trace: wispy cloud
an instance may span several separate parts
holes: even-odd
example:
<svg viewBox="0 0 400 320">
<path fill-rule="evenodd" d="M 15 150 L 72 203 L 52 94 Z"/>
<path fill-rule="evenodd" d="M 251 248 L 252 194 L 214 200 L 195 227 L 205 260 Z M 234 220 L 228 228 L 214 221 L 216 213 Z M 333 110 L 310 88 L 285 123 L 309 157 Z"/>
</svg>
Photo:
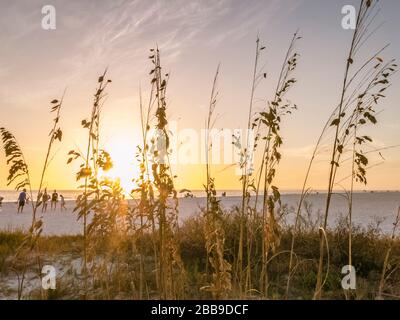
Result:
<svg viewBox="0 0 400 320">
<path fill-rule="evenodd" d="M 252 35 L 282 7 L 281 2 L 274 0 L 267 1 L 211 0 L 136 1 L 132 0 L 82 1 L 75 0 L 67 1 L 54 1 L 57 15 L 57 31 L 45 31 L 41 29 L 41 10 L 43 3 L 38 0 L 24 0 L 13 3 L 1 4 L 0 19 L 1 32 L 0 40 L 7 45 L 4 56 L 0 60 L 0 79 L 8 80 L 0 90 L 0 99 L 17 108 L 25 98 L 32 101 L 31 106 L 35 105 L 37 89 L 32 93 L 27 92 L 18 98 L 8 93 L 17 91 L 22 84 L 34 82 L 37 86 L 42 88 L 41 95 L 45 90 L 49 93 L 57 87 L 76 82 L 97 70 L 109 66 L 114 74 L 122 81 L 127 77 L 126 69 L 128 65 L 137 74 L 146 75 L 147 65 L 143 63 L 148 49 L 156 44 L 163 50 L 163 60 L 168 64 L 174 63 L 185 51 L 199 46 L 212 49 L 227 40 L 237 41 L 251 33 Z M 24 80 L 15 80 L 14 74 L 25 74 Z M 39 65 L 46 65 L 46 69 L 39 69 Z"/>
</svg>

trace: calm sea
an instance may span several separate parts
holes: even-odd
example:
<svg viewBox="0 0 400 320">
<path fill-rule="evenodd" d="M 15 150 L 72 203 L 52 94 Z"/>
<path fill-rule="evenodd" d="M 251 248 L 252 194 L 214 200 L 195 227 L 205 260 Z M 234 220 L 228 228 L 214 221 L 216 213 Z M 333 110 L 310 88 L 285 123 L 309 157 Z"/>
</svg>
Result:
<svg viewBox="0 0 400 320">
<path fill-rule="evenodd" d="M 8 190 L 0 190 L 0 197 L 4 198 L 3 202 L 16 202 L 20 191 Z M 381 197 L 385 195 L 391 195 L 396 194 L 400 195 L 400 191 L 366 191 L 362 192 L 360 191 L 355 194 L 363 194 L 367 195 L 372 198 Z M 75 200 L 82 191 L 76 190 L 57 190 L 57 193 L 63 195 L 66 200 Z M 241 197 L 241 190 L 218 190 L 218 196 L 222 196 L 223 192 L 228 197 Z M 300 194 L 300 192 L 296 190 L 286 190 L 281 192 L 283 197 L 290 196 L 295 196 Z M 192 195 L 197 198 L 201 198 L 206 196 L 204 190 L 191 190 Z M 324 191 L 315 191 L 312 195 L 319 195 L 324 198 Z M 178 193 L 180 197 L 185 197 L 186 191 Z M 37 193 L 36 191 L 33 191 L 33 196 L 36 197 Z M 49 189 L 48 192 L 50 195 L 54 190 Z M 126 198 L 129 198 L 128 194 Z"/>
<path fill-rule="evenodd" d="M 3 202 L 13 202 L 17 201 L 18 196 L 19 192 L 11 190 L 0 190 L 0 196 L 4 198 Z M 75 200 L 82 191 L 74 190 L 57 190 L 57 194 L 62 194 L 66 200 Z M 234 197 L 242 195 L 240 190 L 222 190 L 218 192 L 221 196 L 224 191 L 228 197 Z M 205 193 L 204 190 L 193 190 L 192 193 L 195 197 L 205 197 Z M 186 192 L 182 192 L 178 195 L 183 198 Z M 36 191 L 33 191 L 33 196 L 36 197 L 37 193 Z M 49 190 L 47 192 L 51 194 L 54 190 Z M 287 192 L 290 193 L 297 193 L 295 192 Z"/>
</svg>

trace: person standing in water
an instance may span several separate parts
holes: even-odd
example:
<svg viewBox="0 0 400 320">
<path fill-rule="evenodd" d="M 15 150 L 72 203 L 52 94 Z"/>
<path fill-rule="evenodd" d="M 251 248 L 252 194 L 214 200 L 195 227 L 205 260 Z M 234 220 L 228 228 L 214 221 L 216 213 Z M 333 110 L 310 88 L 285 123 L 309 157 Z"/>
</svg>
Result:
<svg viewBox="0 0 400 320">
<path fill-rule="evenodd" d="M 43 194 L 42 197 L 42 212 L 46 212 L 47 210 L 48 201 L 50 197 L 47 192 L 47 189 L 45 189 Z"/>
<path fill-rule="evenodd" d="M 27 200 L 27 195 L 25 187 L 22 192 L 19 194 L 18 201 L 18 206 L 17 213 L 22 213 L 23 211 L 24 206 Z"/>
<path fill-rule="evenodd" d="M 53 207 L 55 211 L 56 209 L 56 208 L 58 200 L 58 193 L 56 191 L 55 189 L 51 197 L 51 210 L 53 210 Z"/>
</svg>

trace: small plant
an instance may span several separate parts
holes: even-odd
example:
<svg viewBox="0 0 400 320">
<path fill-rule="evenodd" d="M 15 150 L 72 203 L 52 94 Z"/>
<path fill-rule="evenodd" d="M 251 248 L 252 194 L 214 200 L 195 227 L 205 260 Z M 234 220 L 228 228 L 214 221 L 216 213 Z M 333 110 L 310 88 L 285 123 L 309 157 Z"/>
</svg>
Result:
<svg viewBox="0 0 400 320">
<path fill-rule="evenodd" d="M 379 285 L 378 294 L 378 298 L 382 300 L 385 283 L 390 276 L 395 270 L 395 268 L 392 268 L 389 273 L 387 271 L 390 265 L 390 259 L 391 253 L 393 249 L 394 243 L 394 241 L 396 237 L 397 228 L 399 227 L 400 223 L 400 207 L 399 207 L 397 215 L 394 224 L 393 222 L 393 227 L 391 236 L 389 241 L 389 245 L 386 252 L 383 265 L 381 277 Z"/>
</svg>

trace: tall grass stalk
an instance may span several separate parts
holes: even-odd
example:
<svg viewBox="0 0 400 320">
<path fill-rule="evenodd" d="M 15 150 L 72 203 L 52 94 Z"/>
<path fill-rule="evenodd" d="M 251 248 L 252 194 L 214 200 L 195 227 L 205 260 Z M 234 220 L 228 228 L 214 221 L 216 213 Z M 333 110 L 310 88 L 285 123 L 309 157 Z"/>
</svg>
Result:
<svg viewBox="0 0 400 320">
<path fill-rule="evenodd" d="M 375 124 L 377 121 L 374 115 L 375 112 L 374 107 L 384 95 L 381 93 L 389 87 L 389 77 L 395 72 L 394 67 L 396 67 L 392 60 L 388 63 L 383 63 L 383 59 L 376 54 L 362 63 L 357 70 L 355 60 L 360 49 L 365 42 L 369 37 L 368 28 L 375 17 L 374 15 L 370 21 L 370 13 L 375 7 L 377 2 L 361 0 L 357 18 L 356 28 L 354 32 L 347 59 L 339 106 L 332 122 L 330 126 L 335 130 L 332 143 L 332 150 L 329 169 L 328 189 L 324 214 L 324 221 L 322 229 L 326 230 L 333 192 L 336 181 L 337 172 L 340 165 L 341 156 L 345 151 L 347 145 L 353 136 L 356 145 L 361 145 L 367 142 L 372 142 L 371 138 L 367 136 L 357 136 L 358 127 L 370 123 Z M 361 150 L 352 152 L 354 156 L 353 163 L 356 168 L 356 173 L 352 175 L 356 180 L 366 184 L 366 169 L 368 160 Z M 320 299 L 322 290 L 322 280 L 324 253 L 324 241 L 321 233 L 320 250 L 316 287 L 314 295 L 314 299 Z M 350 197 L 350 214 L 351 216 L 352 198 L 353 190 L 351 190 Z M 351 251 L 351 239 L 348 246 Z M 353 188 L 353 181 L 350 188 Z"/>
<path fill-rule="evenodd" d="M 153 213 L 154 203 L 154 197 L 150 175 L 148 155 L 149 147 L 147 142 L 147 138 L 150 127 L 150 117 L 152 98 L 152 89 L 149 101 L 149 105 L 146 112 L 145 111 L 142 98 L 142 92 L 140 87 L 139 93 L 140 101 L 140 113 L 142 137 L 143 141 L 142 146 L 138 146 L 137 157 L 139 164 L 140 172 L 138 178 L 134 179 L 138 187 L 130 192 L 134 198 L 135 193 L 139 194 L 139 201 L 137 205 L 139 213 L 140 225 L 139 238 L 143 237 L 145 230 L 149 227 L 147 222 L 150 222 L 153 235 L 155 232 L 155 222 Z M 144 287 L 145 275 L 144 257 L 142 245 L 140 242 L 139 246 L 140 262 L 140 281 L 139 296 L 142 300 Z M 152 237 L 154 260 L 154 269 L 157 270 L 157 250 L 155 238 Z M 158 282 L 159 276 L 156 276 L 156 284 L 158 289 Z"/>
<path fill-rule="evenodd" d="M 242 192 L 240 228 L 239 232 L 238 249 L 235 272 L 235 275 L 239 288 L 241 298 L 246 290 L 243 269 L 243 256 L 244 252 L 245 230 L 248 220 L 248 206 L 250 198 L 249 188 L 251 187 L 250 177 L 252 173 L 253 150 L 251 150 L 250 131 L 252 128 L 253 106 L 254 102 L 254 96 L 257 85 L 257 80 L 259 77 L 259 69 L 258 65 L 261 51 L 265 49 L 265 47 L 260 46 L 260 39 L 257 37 L 253 72 L 248 115 L 246 139 L 244 147 L 241 151 L 241 155 L 240 168 L 242 172 L 241 178 Z M 248 272 L 250 272 L 250 266 L 248 260 Z"/>
<path fill-rule="evenodd" d="M 153 139 L 154 143 L 152 153 L 153 158 L 152 169 L 152 174 L 154 186 L 157 191 L 157 197 L 154 203 L 154 211 L 158 220 L 158 266 L 160 297 L 163 299 L 182 298 L 184 294 L 185 280 L 186 275 L 179 251 L 178 240 L 178 203 L 177 192 L 174 186 L 174 177 L 172 173 L 169 159 L 170 149 L 170 138 L 168 130 L 167 109 L 166 93 L 169 74 L 163 74 L 160 59 L 160 53 L 158 48 L 151 50 L 150 60 L 153 62 L 153 68 L 150 73 L 152 77 L 151 83 L 154 84 L 154 94 L 156 101 L 155 119 L 156 121 L 156 135 Z"/>
<path fill-rule="evenodd" d="M 36 250 L 37 274 L 40 279 L 42 266 L 40 256 L 38 241 L 43 229 L 43 220 L 36 216 L 37 210 L 42 203 L 42 195 L 43 183 L 51 160 L 53 143 L 57 140 L 61 142 L 62 138 L 62 132 L 59 126 L 60 114 L 65 92 L 60 101 L 55 99 L 51 103 L 51 113 L 55 113 L 55 117 L 53 120 L 53 125 L 49 135 L 50 137 L 40 177 L 40 181 L 38 187 L 36 201 L 34 199 L 32 188 L 31 177 L 28 165 L 23 153 L 22 149 L 14 135 L 5 128 L 0 128 L 0 132 L 2 137 L 5 152 L 7 160 L 7 165 L 9 165 L 9 174 L 7 178 L 7 185 L 15 184 L 15 189 L 20 190 L 27 187 L 32 208 L 32 214 L 31 225 L 23 241 L 16 251 L 13 260 L 15 265 L 19 259 L 22 259 L 22 271 L 20 275 L 15 267 L 14 269 L 17 273 L 18 281 L 18 299 L 22 299 L 23 293 L 24 281 L 28 263 L 27 259 L 29 254 Z M 44 297 L 44 292 L 41 291 L 42 297 Z"/>
<path fill-rule="evenodd" d="M 232 287 L 231 278 L 231 264 L 225 258 L 225 234 L 223 226 L 223 212 L 220 207 L 220 202 L 217 198 L 217 194 L 215 186 L 215 180 L 212 176 L 210 162 L 212 158 L 212 138 L 209 133 L 213 129 L 215 120 L 213 115 L 216 107 L 218 94 L 217 87 L 217 83 L 219 72 L 219 65 L 214 78 L 209 105 L 208 116 L 206 122 L 206 140 L 205 144 L 206 160 L 206 175 L 207 181 L 205 187 L 207 198 L 206 210 L 204 214 L 205 223 L 204 224 L 205 242 L 207 255 L 207 259 L 213 269 L 211 285 L 202 288 L 212 292 L 214 299 L 226 299 Z"/>
<path fill-rule="evenodd" d="M 280 193 L 278 188 L 273 183 L 281 157 L 280 148 L 283 142 L 280 132 L 280 127 L 282 119 L 285 115 L 291 114 L 293 110 L 297 109 L 297 106 L 285 100 L 285 96 L 289 90 L 296 81 L 291 75 L 296 68 L 299 54 L 294 52 L 295 44 L 300 38 L 296 31 L 291 41 L 284 60 L 279 77 L 273 100 L 269 102 L 265 110 L 259 113 L 259 117 L 254 120 L 253 127 L 257 126 L 256 145 L 261 138 L 264 142 L 264 147 L 262 150 L 262 161 L 257 183 L 256 196 L 254 208 L 257 210 L 258 195 L 260 190 L 260 183 L 263 182 L 262 221 L 263 238 L 262 245 L 262 267 L 260 281 L 260 288 L 264 295 L 268 296 L 268 279 L 267 262 L 270 249 L 274 253 L 279 244 L 279 225 L 277 224 L 275 216 L 276 204 L 280 204 Z M 266 129 L 266 133 L 263 137 L 259 132 Z M 272 189 L 272 196 L 269 196 L 270 189 Z"/>
<path fill-rule="evenodd" d="M 83 190 L 82 194 L 78 196 L 74 210 L 78 215 L 78 219 L 83 219 L 83 265 L 84 289 L 84 296 L 86 299 L 88 292 L 88 217 L 89 213 L 97 204 L 100 192 L 98 176 L 100 164 L 105 170 L 109 169 L 112 165 L 109 155 L 104 151 L 100 157 L 99 143 L 100 135 L 100 115 L 102 104 L 106 96 L 105 91 L 107 85 L 112 81 L 105 78 L 107 71 L 106 69 L 103 74 L 98 79 L 98 86 L 95 93 L 91 111 L 90 118 L 81 121 L 81 126 L 88 131 L 86 149 L 84 153 L 78 150 L 72 150 L 68 153 L 69 157 L 67 163 L 70 163 L 74 160 L 80 158 L 82 162 L 76 176 L 76 181 L 83 181 L 83 185 L 79 187 Z"/>
</svg>

